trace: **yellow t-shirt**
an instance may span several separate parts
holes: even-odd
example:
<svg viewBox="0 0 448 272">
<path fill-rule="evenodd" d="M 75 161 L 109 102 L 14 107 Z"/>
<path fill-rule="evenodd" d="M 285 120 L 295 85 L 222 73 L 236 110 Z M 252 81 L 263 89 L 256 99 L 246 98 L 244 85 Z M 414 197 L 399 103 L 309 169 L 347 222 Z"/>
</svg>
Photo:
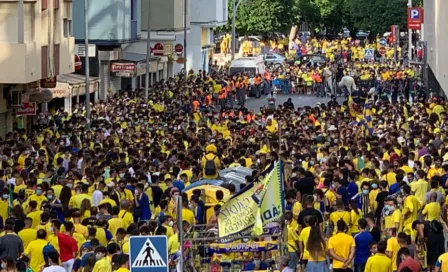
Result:
<svg viewBox="0 0 448 272">
<path fill-rule="evenodd" d="M 114 238 L 116 238 L 116 233 L 119 228 L 124 228 L 124 226 L 125 224 L 123 219 L 119 217 L 117 218 L 112 218 L 108 220 L 109 224 L 108 230 L 109 230 Z"/>
<path fill-rule="evenodd" d="M 77 224 L 74 224 L 74 231 L 79 234 L 80 234 L 85 237 L 89 236 L 88 235 L 88 228 L 85 226 L 79 223 L 75 223 Z"/>
<path fill-rule="evenodd" d="M 175 254 L 179 249 L 178 235 L 172 235 L 168 240 L 168 252 L 171 256 L 171 254 Z"/>
<path fill-rule="evenodd" d="M 27 228 L 29 229 L 24 229 L 18 232 L 18 235 L 20 239 L 21 239 L 23 244 L 23 248 L 28 248 L 26 247 L 30 244 L 29 243 L 37 239 L 37 230 L 32 228 Z"/>
<path fill-rule="evenodd" d="M 41 206 L 42 202 L 47 200 L 47 198 L 43 195 L 38 196 L 37 194 L 34 194 L 29 197 L 29 201 L 36 201 L 38 205 L 37 208 L 39 211 L 41 208 Z"/>
<path fill-rule="evenodd" d="M 288 246 L 288 252 L 296 252 L 298 251 L 297 244 L 298 239 L 299 241 L 299 237 L 297 234 L 297 229 L 294 229 L 292 226 L 288 225 L 287 228 L 288 234 L 287 232 L 288 238 L 288 242 L 287 240 Z"/>
<path fill-rule="evenodd" d="M 441 210 L 440 203 L 438 202 L 430 202 L 432 203 L 428 203 L 424 208 L 422 212 L 423 215 L 425 215 L 425 221 L 439 220 L 441 214 Z"/>
<path fill-rule="evenodd" d="M 29 212 L 31 213 L 27 214 L 27 217 L 30 217 L 32 220 L 32 228 L 36 228 L 39 225 L 40 221 L 40 217 L 42 213 L 42 211 L 36 210 L 38 211 Z"/>
<path fill-rule="evenodd" d="M 341 219 L 343 219 L 347 226 L 350 226 L 351 222 L 351 217 L 350 212 L 346 211 L 335 211 L 330 214 L 330 221 L 333 225 L 333 234 L 334 236 L 337 232 L 337 222 Z M 349 229 L 348 234 L 350 234 L 351 233 Z"/>
<path fill-rule="evenodd" d="M 310 232 L 311 228 L 311 227 L 307 226 L 309 227 L 305 227 L 301 232 L 299 236 L 299 242 L 303 243 L 303 247 L 304 251 L 303 254 L 303 258 L 304 260 L 308 260 L 310 257 L 309 251 L 306 248 Z M 289 244 L 289 242 L 287 243 Z M 289 245 L 287 246 L 289 247 Z"/>
<path fill-rule="evenodd" d="M 350 230 L 351 234 L 354 234 L 359 232 L 358 224 L 358 220 L 362 218 L 363 218 L 363 214 L 361 210 L 358 209 L 358 214 L 353 210 L 350 211 L 351 220 L 350 225 Z"/>
<path fill-rule="evenodd" d="M 30 258 L 30 268 L 34 271 L 40 271 L 40 268 L 45 264 L 45 260 L 43 254 L 43 248 L 49 243 L 45 240 L 41 239 L 36 239 L 38 240 L 31 241 L 25 249 L 24 254 L 29 256 Z"/>
<path fill-rule="evenodd" d="M 341 232 L 329 238 L 328 245 L 328 250 L 332 249 L 334 252 L 336 254 L 344 259 L 346 259 L 350 256 L 350 252 L 355 246 L 355 242 L 354 238 L 350 235 Z M 337 260 L 333 259 L 333 269 L 343 268 L 344 263 Z M 351 268 L 351 264 L 349 264 L 348 268 Z"/>
<path fill-rule="evenodd" d="M 191 225 L 194 225 L 196 221 L 194 214 L 191 210 L 184 208 L 182 208 L 182 219 L 186 221 Z"/>
<path fill-rule="evenodd" d="M 389 257 L 384 254 L 380 253 L 375 254 L 375 255 L 368 258 L 365 268 L 365 272 L 391 272 L 392 270 L 392 261 Z"/>
<path fill-rule="evenodd" d="M 125 210 L 120 210 L 118 217 L 123 219 L 124 221 L 124 228 L 127 229 L 133 222 L 134 224 L 134 219 L 132 213 L 129 212 Z"/>
<path fill-rule="evenodd" d="M 399 209 L 395 209 L 393 213 L 388 216 L 385 216 L 384 221 L 385 219 L 385 228 L 395 228 L 395 223 L 398 223 L 399 225 L 398 231 L 402 230 L 401 229 L 402 223 L 402 214 L 400 210 Z"/>
<path fill-rule="evenodd" d="M 411 189 L 415 196 L 422 205 L 425 198 L 425 196 L 428 191 L 428 183 L 423 179 L 419 179 L 418 181 L 412 182 L 410 184 Z"/>
<path fill-rule="evenodd" d="M 395 272 L 397 269 L 397 261 L 396 263 L 397 258 L 397 254 L 399 249 L 400 249 L 400 245 L 399 245 L 396 237 L 390 237 L 387 241 L 387 246 L 386 251 L 391 252 L 392 254 L 392 268 Z"/>
<path fill-rule="evenodd" d="M 416 220 L 417 220 L 418 215 L 418 211 L 420 208 L 420 204 L 417 198 L 413 195 L 410 195 L 406 197 L 404 202 L 403 209 L 402 213 L 405 214 L 406 212 L 410 212 L 410 215 L 404 220 L 403 224 L 406 225 L 415 221 Z"/>
</svg>

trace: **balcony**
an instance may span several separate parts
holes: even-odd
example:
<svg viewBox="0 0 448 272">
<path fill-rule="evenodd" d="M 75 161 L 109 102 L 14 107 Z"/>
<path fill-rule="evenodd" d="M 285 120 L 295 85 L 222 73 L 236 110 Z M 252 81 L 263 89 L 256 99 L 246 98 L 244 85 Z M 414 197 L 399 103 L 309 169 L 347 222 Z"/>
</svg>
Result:
<svg viewBox="0 0 448 272">
<path fill-rule="evenodd" d="M 151 31 L 162 32 L 182 32 L 184 27 L 184 0 L 152 0 L 150 8 L 151 12 L 150 20 L 151 26 Z M 142 31 L 147 31 L 147 25 L 149 5 L 148 1 L 141 1 L 141 19 L 141 27 Z M 187 29 L 190 25 L 190 8 L 189 4 L 191 0 L 185 0 L 188 6 L 187 9 Z"/>
<path fill-rule="evenodd" d="M 228 16 L 228 11 L 227 0 L 191 0 L 191 24 L 198 25 L 205 27 L 216 27 L 226 25 Z"/>
<path fill-rule="evenodd" d="M 41 79 L 41 47 L 35 43 L 26 43 L 22 44 L 8 43 L 0 43 L 0 83 L 9 83 L 24 84 Z"/>
</svg>

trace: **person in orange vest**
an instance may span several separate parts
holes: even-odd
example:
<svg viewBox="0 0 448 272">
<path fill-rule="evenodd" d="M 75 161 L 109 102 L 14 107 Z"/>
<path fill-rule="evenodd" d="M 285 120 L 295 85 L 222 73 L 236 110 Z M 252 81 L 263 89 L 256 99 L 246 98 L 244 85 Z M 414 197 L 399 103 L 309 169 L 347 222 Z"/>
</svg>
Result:
<svg viewBox="0 0 448 272">
<path fill-rule="evenodd" d="M 264 74 L 265 85 L 265 89 L 264 93 L 266 94 L 269 93 L 272 86 L 271 83 L 272 85 L 272 78 L 271 73 L 266 70 Z"/>
<path fill-rule="evenodd" d="M 243 77 L 240 77 L 235 85 L 236 89 L 236 93 L 238 104 L 238 105 L 243 106 L 244 106 L 245 100 L 245 90 L 246 85 Z"/>
<path fill-rule="evenodd" d="M 222 109 L 225 108 L 226 104 L 227 92 L 226 88 L 222 88 L 220 92 L 219 93 L 218 99 L 220 108 Z"/>
<path fill-rule="evenodd" d="M 323 96 L 321 97 L 325 97 L 324 86 L 323 87 L 323 82 L 321 74 L 320 75 L 318 71 L 314 71 L 313 75 L 312 76 L 314 83 L 314 88 L 316 95 L 316 97 Z"/>
<path fill-rule="evenodd" d="M 212 97 L 209 92 L 207 92 L 204 98 L 203 106 L 204 105 L 206 107 L 210 107 L 212 104 Z"/>
<path fill-rule="evenodd" d="M 229 78 L 227 88 L 227 100 L 230 105 L 231 108 L 233 108 L 233 105 L 235 97 L 236 86 L 235 81 L 236 77 L 234 76 L 233 78 Z"/>
<path fill-rule="evenodd" d="M 261 95 L 261 87 L 262 79 L 261 74 L 257 74 L 254 78 L 254 89 L 256 97 L 259 98 Z"/>
</svg>

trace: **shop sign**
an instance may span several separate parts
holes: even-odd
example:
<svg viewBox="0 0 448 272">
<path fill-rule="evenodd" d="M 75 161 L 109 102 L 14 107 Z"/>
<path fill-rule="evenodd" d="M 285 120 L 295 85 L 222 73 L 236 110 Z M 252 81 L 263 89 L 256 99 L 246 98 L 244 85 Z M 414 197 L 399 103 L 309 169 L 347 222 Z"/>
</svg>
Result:
<svg viewBox="0 0 448 272">
<path fill-rule="evenodd" d="M 156 43 L 152 49 L 151 49 L 154 56 L 163 56 L 164 54 L 164 45 L 161 43 Z"/>
<path fill-rule="evenodd" d="M 57 83 L 57 78 L 56 76 L 54 77 L 47 78 L 45 79 L 41 79 L 40 82 L 40 88 L 55 88 Z"/>
<path fill-rule="evenodd" d="M 82 67 L 82 63 L 80 58 L 76 53 L 74 57 L 75 63 L 75 71 L 79 71 Z"/>
<path fill-rule="evenodd" d="M 111 66 L 110 70 L 111 74 L 112 75 L 120 77 L 134 77 L 135 75 L 136 65 L 133 63 L 112 63 Z"/>
<path fill-rule="evenodd" d="M 16 113 L 17 116 L 31 116 L 36 115 L 37 110 L 36 103 L 30 102 L 25 102 L 27 103 L 22 103 L 20 107 L 17 108 Z"/>
</svg>

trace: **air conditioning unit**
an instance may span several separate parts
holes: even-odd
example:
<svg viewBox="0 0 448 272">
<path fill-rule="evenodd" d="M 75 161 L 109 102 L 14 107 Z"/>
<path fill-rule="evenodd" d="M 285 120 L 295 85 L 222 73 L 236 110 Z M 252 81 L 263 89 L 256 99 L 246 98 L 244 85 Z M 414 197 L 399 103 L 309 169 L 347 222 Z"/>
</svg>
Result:
<svg viewBox="0 0 448 272">
<path fill-rule="evenodd" d="M 22 91 L 11 91 L 11 106 L 13 107 L 17 107 L 22 105 Z"/>
</svg>

